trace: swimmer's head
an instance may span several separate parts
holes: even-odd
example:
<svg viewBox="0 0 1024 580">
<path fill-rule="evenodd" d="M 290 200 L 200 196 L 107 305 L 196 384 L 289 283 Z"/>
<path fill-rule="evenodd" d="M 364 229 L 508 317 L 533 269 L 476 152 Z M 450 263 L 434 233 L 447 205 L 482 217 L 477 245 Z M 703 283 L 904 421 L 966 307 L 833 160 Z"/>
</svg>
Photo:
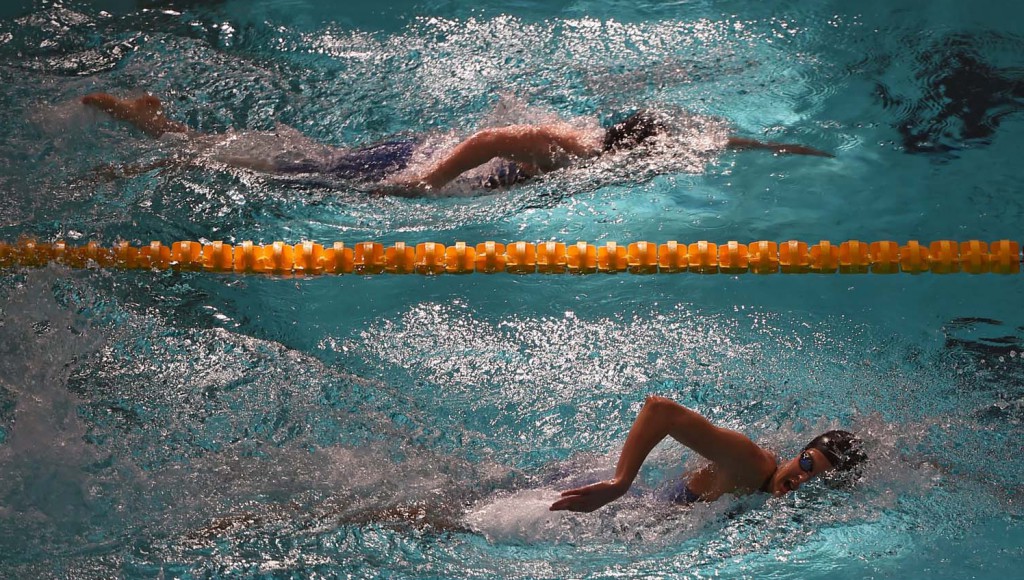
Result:
<svg viewBox="0 0 1024 580">
<path fill-rule="evenodd" d="M 850 432 L 841 430 L 833 430 L 822 434 L 813 439 L 804 450 L 817 449 L 827 458 L 834 469 L 844 472 L 849 471 L 867 459 L 866 455 L 862 449 L 862 442 Z"/>
<path fill-rule="evenodd" d="M 606 130 L 603 145 L 603 151 L 621 150 L 635 147 L 650 137 L 666 131 L 665 124 L 649 111 L 642 110 L 614 124 Z"/>
<path fill-rule="evenodd" d="M 821 434 L 810 441 L 797 457 L 780 464 L 769 483 L 769 490 L 773 495 L 780 496 L 797 489 L 809 480 L 827 472 L 838 472 L 855 473 L 855 469 L 868 458 L 862 448 L 862 442 L 848 431 L 834 430 Z"/>
</svg>

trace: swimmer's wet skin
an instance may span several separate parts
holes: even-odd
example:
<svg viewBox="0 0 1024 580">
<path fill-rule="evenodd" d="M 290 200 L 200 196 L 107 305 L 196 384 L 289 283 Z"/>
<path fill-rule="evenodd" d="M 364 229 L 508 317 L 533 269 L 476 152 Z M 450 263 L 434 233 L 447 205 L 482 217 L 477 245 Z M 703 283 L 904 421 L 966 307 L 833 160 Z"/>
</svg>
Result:
<svg viewBox="0 0 1024 580">
<path fill-rule="evenodd" d="M 664 397 L 650 396 L 646 401 L 629 432 L 612 479 L 562 492 L 561 498 L 550 506 L 551 511 L 563 510 L 591 512 L 619 498 L 627 492 L 651 450 L 668 435 L 712 462 L 708 466 L 688 475 L 684 485 L 686 504 L 695 501 L 713 501 L 725 494 L 743 495 L 758 492 L 767 492 L 777 497 L 796 490 L 811 479 L 829 471 L 850 471 L 866 459 L 860 440 L 847 431 L 830 431 L 815 438 L 795 458 L 782 462 L 771 452 L 759 446 L 746 436 L 736 431 L 715 426 L 701 415 Z"/>
<path fill-rule="evenodd" d="M 479 185 L 484 189 L 510 186 L 541 174 L 569 167 L 579 161 L 636 147 L 648 139 L 667 132 L 667 125 L 649 111 L 640 111 L 602 131 L 585 130 L 566 122 L 557 122 L 538 125 L 514 125 L 483 129 L 465 139 L 426 168 L 411 175 L 400 175 L 407 167 L 417 145 L 415 141 L 391 141 L 358 149 L 337 149 L 320 145 L 330 151 L 325 158 L 291 164 L 259 164 L 247 162 L 241 166 L 277 173 L 311 172 L 337 176 L 342 178 L 385 184 L 384 192 L 425 193 L 439 189 L 468 172 L 498 158 L 507 162 L 497 174 L 483 179 Z M 192 136 L 201 136 L 183 124 L 170 120 L 163 114 L 161 102 L 155 96 L 147 95 L 134 99 L 121 99 L 106 93 L 94 93 L 81 98 L 83 103 L 132 124 L 149 135 L 158 138 L 167 133 L 180 133 Z M 731 136 L 724 140 L 722 147 L 735 150 L 767 150 L 780 155 L 798 155 L 833 157 L 830 153 L 797 144 L 763 142 L 743 137 Z"/>
<path fill-rule="evenodd" d="M 170 120 L 163 114 L 161 101 L 155 96 L 147 95 L 134 99 L 121 99 L 105 93 L 92 93 L 81 98 L 82 103 L 100 110 L 119 120 L 127 121 L 154 138 L 158 138 L 165 133 L 191 133 L 190 129 L 186 125 Z"/>
</svg>

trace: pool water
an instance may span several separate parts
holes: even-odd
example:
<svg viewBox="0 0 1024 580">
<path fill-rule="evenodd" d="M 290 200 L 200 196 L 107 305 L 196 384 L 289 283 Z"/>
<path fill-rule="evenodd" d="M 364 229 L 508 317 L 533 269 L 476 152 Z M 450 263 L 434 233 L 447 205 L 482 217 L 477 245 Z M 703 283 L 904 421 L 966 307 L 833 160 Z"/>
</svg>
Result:
<svg viewBox="0 0 1024 580">
<path fill-rule="evenodd" d="M 168 272 L 48 268 L 0 271 L 0 576 L 15 578 L 379 577 L 386 578 L 830 577 L 1004 578 L 1018 576 L 1024 543 L 1021 448 L 1024 413 L 1024 339 L 1020 275 L 850 275 L 330 276 L 311 279 Z M 1018 154 L 1024 142 L 1024 4 L 1005 2 L 748 2 L 413 2 L 361 8 L 327 1 L 111 2 L 15 2 L 0 7 L 0 127 L 1 241 L 27 236 L 70 243 L 163 240 L 346 241 L 667 241 L 1017 239 L 1024 212 Z M 78 104 L 91 91 L 159 95 L 169 116 L 204 132 L 268 130 L 282 123 L 326 144 L 358 146 L 401 134 L 465 135 L 479 127 L 553 116 L 606 123 L 641 107 L 724 120 L 741 136 L 804 144 L 836 153 L 834 159 L 718 151 L 692 158 L 661 154 L 635 164 L 591 163 L 497 193 L 455 188 L 421 199 L 382 197 L 350 183 L 290 179 L 216 165 L 174 165 L 111 180 L 97 166 L 148 163 L 180 154 L 178 143 L 153 140 Z M 821 430 L 841 426 L 861 433 L 872 458 L 860 483 L 850 489 L 816 482 L 783 499 L 754 495 L 681 509 L 664 500 L 679 474 L 699 461 L 669 442 L 655 449 L 630 495 L 590 515 L 548 512 L 559 490 L 608 477 L 632 420 L 647 394 L 664 394 L 788 457 Z"/>
</svg>

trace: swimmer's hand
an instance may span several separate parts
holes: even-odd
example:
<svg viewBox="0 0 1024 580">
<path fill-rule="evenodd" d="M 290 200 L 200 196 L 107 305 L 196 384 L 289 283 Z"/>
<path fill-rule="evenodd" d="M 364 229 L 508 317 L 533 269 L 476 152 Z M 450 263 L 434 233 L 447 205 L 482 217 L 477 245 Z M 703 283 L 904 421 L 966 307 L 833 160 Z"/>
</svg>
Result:
<svg viewBox="0 0 1024 580">
<path fill-rule="evenodd" d="M 624 495 L 628 489 L 628 485 L 613 479 L 596 483 L 579 488 L 568 490 L 561 493 L 561 498 L 550 506 L 549 511 L 559 511 L 563 510 L 581 512 L 592 512 Z"/>
</svg>

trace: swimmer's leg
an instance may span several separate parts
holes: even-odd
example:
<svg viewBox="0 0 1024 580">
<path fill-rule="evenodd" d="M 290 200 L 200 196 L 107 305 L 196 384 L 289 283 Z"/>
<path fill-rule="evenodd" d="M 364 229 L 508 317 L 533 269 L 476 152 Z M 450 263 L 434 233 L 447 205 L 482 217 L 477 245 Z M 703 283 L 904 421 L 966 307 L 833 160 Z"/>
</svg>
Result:
<svg viewBox="0 0 1024 580">
<path fill-rule="evenodd" d="M 158 98 L 148 94 L 135 99 L 122 99 L 106 93 L 92 93 L 81 98 L 83 104 L 94 107 L 120 120 L 127 121 L 156 139 L 165 133 L 191 133 L 186 125 L 168 119 L 162 112 L 162 104 Z"/>
<path fill-rule="evenodd" d="M 802 145 L 767 142 L 761 142 L 753 139 L 731 136 L 728 140 L 726 146 L 731 149 L 736 150 L 763 149 L 772 151 L 778 154 L 807 155 L 833 158 L 833 154 Z"/>
</svg>

